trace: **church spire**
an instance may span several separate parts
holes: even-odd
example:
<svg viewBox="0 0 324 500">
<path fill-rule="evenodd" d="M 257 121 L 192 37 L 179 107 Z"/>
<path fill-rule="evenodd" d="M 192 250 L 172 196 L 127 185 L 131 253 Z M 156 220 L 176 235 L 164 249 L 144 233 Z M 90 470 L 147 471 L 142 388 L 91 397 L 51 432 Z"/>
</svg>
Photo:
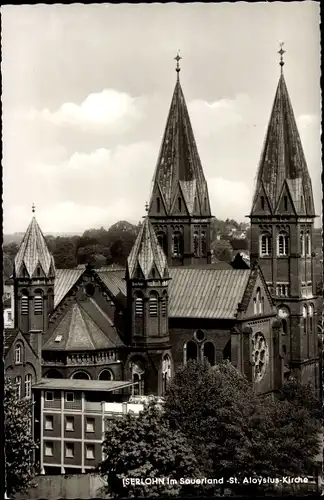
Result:
<svg viewBox="0 0 324 500">
<path fill-rule="evenodd" d="M 266 201 L 266 207 L 272 215 L 282 213 L 281 200 L 283 194 L 289 199 L 289 203 L 292 208 L 294 215 L 308 216 L 313 217 L 315 213 L 311 181 L 294 114 L 283 73 L 284 58 L 283 44 L 280 44 L 280 75 L 263 149 L 261 156 L 257 177 L 257 183 L 252 208 L 252 215 L 259 211 L 259 197 Z"/>
</svg>

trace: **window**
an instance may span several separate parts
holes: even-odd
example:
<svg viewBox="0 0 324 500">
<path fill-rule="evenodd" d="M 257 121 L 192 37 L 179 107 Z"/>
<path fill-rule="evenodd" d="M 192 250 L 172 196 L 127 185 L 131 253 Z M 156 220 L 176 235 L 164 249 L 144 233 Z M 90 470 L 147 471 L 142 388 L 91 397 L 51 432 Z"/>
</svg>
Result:
<svg viewBox="0 0 324 500">
<path fill-rule="evenodd" d="M 170 358 L 167 354 L 163 359 L 162 364 L 162 393 L 165 394 L 169 381 L 171 377 L 171 362 Z"/>
<path fill-rule="evenodd" d="M 138 317 L 142 317 L 143 315 L 143 297 L 139 296 L 138 295 L 135 299 L 135 316 Z"/>
<path fill-rule="evenodd" d="M 305 304 L 303 307 L 303 329 L 305 336 L 307 333 L 307 307 Z"/>
<path fill-rule="evenodd" d="M 182 236 L 180 232 L 175 232 L 173 235 L 173 255 L 176 256 L 180 256 L 182 252 Z"/>
<path fill-rule="evenodd" d="M 205 336 L 204 331 L 200 329 L 199 329 L 195 332 L 195 336 L 198 341 L 201 342 L 204 340 Z"/>
<path fill-rule="evenodd" d="M 215 363 L 215 348 L 212 342 L 205 342 L 203 348 L 203 354 L 204 358 L 207 358 L 208 362 L 213 366 Z"/>
<path fill-rule="evenodd" d="M 74 431 L 74 417 L 70 416 L 66 417 L 66 427 L 65 427 L 67 431 Z"/>
<path fill-rule="evenodd" d="M 53 401 L 54 399 L 54 393 L 51 391 L 46 391 L 45 396 L 45 400 L 48 401 Z"/>
<path fill-rule="evenodd" d="M 57 335 L 55 339 L 56 344 L 57 343 L 60 343 L 62 339 L 62 335 Z"/>
<path fill-rule="evenodd" d="M 67 392 L 66 395 L 66 402 L 74 402 L 74 393 L 72 392 Z"/>
<path fill-rule="evenodd" d="M 89 433 L 95 432 L 95 419 L 93 418 L 87 418 L 86 421 L 86 432 L 91 432 Z"/>
<path fill-rule="evenodd" d="M 286 319 L 282 319 L 282 326 L 283 334 L 286 335 L 287 335 L 288 331 L 287 321 Z"/>
<path fill-rule="evenodd" d="M 260 201 L 261 199 L 261 210 L 264 210 L 265 208 L 265 203 L 264 196 L 261 196 Z"/>
<path fill-rule="evenodd" d="M 163 317 L 165 317 L 167 313 L 167 298 L 166 294 L 163 294 L 161 302 L 161 312 Z"/>
<path fill-rule="evenodd" d="M 255 297 L 253 300 L 254 314 L 255 316 L 257 313 L 257 302 Z"/>
<path fill-rule="evenodd" d="M 306 252 L 307 256 L 311 256 L 311 239 L 309 231 L 307 231 L 306 236 Z"/>
<path fill-rule="evenodd" d="M 260 252 L 261 256 L 267 256 L 271 254 L 271 237 L 269 233 L 264 233 L 261 235 L 260 246 Z"/>
<path fill-rule="evenodd" d="M 288 254 L 288 237 L 287 233 L 282 231 L 282 232 L 279 233 L 278 238 L 278 245 L 277 252 L 279 256 L 287 256 Z"/>
<path fill-rule="evenodd" d="M 90 376 L 87 372 L 83 371 L 78 371 L 74 373 L 71 378 L 75 379 L 84 380 L 90 380 L 91 377 Z"/>
<path fill-rule="evenodd" d="M 263 313 L 262 300 L 261 293 L 261 289 L 258 287 L 256 291 L 256 304 L 255 308 L 256 310 L 256 314 L 261 314 Z"/>
<path fill-rule="evenodd" d="M 34 299 L 34 311 L 35 315 L 41 315 L 43 312 L 43 299 L 42 295 L 40 291 L 36 291 Z"/>
<path fill-rule="evenodd" d="M 198 256 L 199 248 L 199 237 L 198 232 L 194 232 L 193 246 L 194 248 L 194 256 Z"/>
<path fill-rule="evenodd" d="M 191 359 L 196 360 L 197 360 L 198 356 L 198 348 L 196 342 L 192 341 L 188 341 L 186 345 L 186 359 L 187 361 Z"/>
<path fill-rule="evenodd" d="M 313 332 L 313 320 L 314 308 L 313 304 L 309 304 L 308 308 L 309 322 L 309 331 L 311 335 Z"/>
<path fill-rule="evenodd" d="M 204 201 L 204 210 L 206 213 L 207 209 L 207 199 L 205 196 Z"/>
<path fill-rule="evenodd" d="M 284 345 L 282 346 L 283 350 L 283 354 L 286 355 L 287 352 L 286 345 Z"/>
<path fill-rule="evenodd" d="M 15 364 L 17 365 L 22 363 L 22 348 L 21 344 L 17 344 L 15 347 Z"/>
<path fill-rule="evenodd" d="M 201 255 L 204 256 L 206 255 L 206 236 L 205 232 L 201 232 Z"/>
<path fill-rule="evenodd" d="M 130 366 L 132 373 L 132 378 L 133 382 L 132 391 L 132 395 L 144 395 L 144 378 L 145 370 L 140 366 L 139 362 L 132 362 Z"/>
<path fill-rule="evenodd" d="M 12 312 L 9 310 L 7 310 L 7 316 L 8 322 L 12 321 Z"/>
<path fill-rule="evenodd" d="M 45 456 L 49 456 L 52 457 L 53 455 L 53 443 L 46 442 L 44 446 L 44 454 Z"/>
<path fill-rule="evenodd" d="M 284 210 L 287 211 L 288 209 L 288 197 L 286 196 L 284 196 Z"/>
<path fill-rule="evenodd" d="M 21 314 L 24 315 L 28 315 L 29 309 L 29 300 L 27 292 L 22 292 L 21 301 Z"/>
<path fill-rule="evenodd" d="M 151 317 L 157 317 L 158 313 L 158 298 L 156 293 L 151 292 L 149 298 L 149 313 Z"/>
<path fill-rule="evenodd" d="M 305 256 L 305 237 L 303 231 L 302 231 L 300 235 L 300 247 L 301 255 L 304 256 Z"/>
<path fill-rule="evenodd" d="M 112 380 L 114 379 L 113 374 L 110 370 L 106 369 L 99 374 L 99 380 L 108 380 L 106 381 Z"/>
<path fill-rule="evenodd" d="M 19 399 L 21 398 L 22 380 L 20 376 L 16 376 L 18 377 L 15 377 L 15 381 L 16 395 L 17 399 Z"/>
<path fill-rule="evenodd" d="M 181 213 L 182 207 L 182 202 L 181 197 L 178 197 L 178 209 Z"/>
<path fill-rule="evenodd" d="M 68 458 L 74 458 L 74 443 L 66 443 L 65 448 L 65 457 Z"/>
<path fill-rule="evenodd" d="M 158 197 L 156 201 L 157 203 L 157 213 L 160 213 L 160 198 Z"/>
<path fill-rule="evenodd" d="M 25 377 L 25 397 L 27 398 L 31 398 L 31 392 L 32 382 L 32 378 L 31 374 L 27 374 Z"/>
<path fill-rule="evenodd" d="M 86 447 L 86 459 L 95 459 L 95 449 L 94 445 L 87 444 Z"/>
<path fill-rule="evenodd" d="M 281 284 L 277 284 L 276 290 L 276 294 L 277 296 L 288 297 L 289 295 L 289 284 L 285 284 L 279 283 Z"/>
<path fill-rule="evenodd" d="M 53 416 L 51 416 L 45 415 L 45 430 L 53 430 L 54 424 L 53 426 L 54 421 L 53 420 Z"/>
<path fill-rule="evenodd" d="M 157 232 L 157 237 L 159 244 L 163 250 L 166 255 L 168 253 L 167 242 L 167 238 L 165 233 L 163 232 L 159 232 L 158 234 Z"/>
</svg>

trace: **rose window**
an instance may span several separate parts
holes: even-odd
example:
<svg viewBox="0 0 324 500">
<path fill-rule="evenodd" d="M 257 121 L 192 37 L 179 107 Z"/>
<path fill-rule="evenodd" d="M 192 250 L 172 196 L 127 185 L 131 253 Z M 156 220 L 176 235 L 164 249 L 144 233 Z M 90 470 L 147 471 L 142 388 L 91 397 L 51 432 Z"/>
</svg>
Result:
<svg viewBox="0 0 324 500">
<path fill-rule="evenodd" d="M 260 333 L 256 333 L 252 338 L 252 362 L 254 369 L 254 379 L 257 383 L 262 379 L 266 371 L 266 368 L 268 363 L 269 355 L 267 343 L 265 337 Z"/>
</svg>

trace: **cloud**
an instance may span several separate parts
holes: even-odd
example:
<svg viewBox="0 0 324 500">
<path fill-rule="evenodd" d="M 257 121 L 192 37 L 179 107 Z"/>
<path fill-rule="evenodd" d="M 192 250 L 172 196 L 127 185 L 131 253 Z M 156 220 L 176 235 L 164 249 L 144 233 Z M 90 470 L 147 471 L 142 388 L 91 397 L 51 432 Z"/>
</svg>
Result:
<svg viewBox="0 0 324 500">
<path fill-rule="evenodd" d="M 145 115 L 145 99 L 140 97 L 138 98 L 131 97 L 129 94 L 112 89 L 106 89 L 99 93 L 90 93 L 81 104 L 77 104 L 70 102 L 65 103 L 60 106 L 58 110 L 52 112 L 48 109 L 39 110 L 33 109 L 29 111 L 28 116 L 29 120 L 39 120 L 49 122 L 59 126 L 75 126 L 85 130 L 94 128 L 107 127 L 108 131 L 115 130 L 119 133 L 127 130 L 133 126 L 133 124 L 141 120 Z"/>
<path fill-rule="evenodd" d="M 221 177 L 209 179 L 208 184 L 210 200 L 212 205 L 213 215 L 220 219 L 232 218 L 239 221 L 248 221 L 245 217 L 250 211 L 251 207 L 251 193 L 247 185 L 242 182 L 230 181 Z"/>
</svg>

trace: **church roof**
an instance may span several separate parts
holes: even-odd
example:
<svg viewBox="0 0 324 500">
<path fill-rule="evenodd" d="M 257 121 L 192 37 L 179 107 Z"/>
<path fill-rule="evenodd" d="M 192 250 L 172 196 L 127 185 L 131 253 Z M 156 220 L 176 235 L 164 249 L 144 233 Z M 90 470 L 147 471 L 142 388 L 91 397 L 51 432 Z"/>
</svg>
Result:
<svg viewBox="0 0 324 500">
<path fill-rule="evenodd" d="M 160 278 L 163 279 L 168 277 L 168 269 L 166 257 L 158 242 L 157 237 L 148 217 L 145 217 L 136 240 L 127 260 L 127 274 L 129 278 L 139 277 L 139 273 L 146 279 L 154 277 L 152 273 L 153 269 L 158 272 Z"/>
<path fill-rule="evenodd" d="M 283 72 L 281 71 L 276 93 L 259 165 L 256 188 L 252 208 L 252 214 L 257 212 L 257 200 L 261 193 L 265 193 L 266 202 L 272 214 L 281 213 L 280 200 L 284 190 L 289 199 L 295 215 L 315 216 L 311 181 L 294 114 Z"/>
<path fill-rule="evenodd" d="M 89 351 L 113 348 L 123 345 L 111 320 L 93 299 L 87 297 L 87 300 L 79 301 L 72 303 L 60 320 L 47 341 L 43 346 L 43 350 L 78 351 Z"/>
<path fill-rule="evenodd" d="M 154 198 L 160 197 L 165 215 L 174 215 L 177 210 L 177 198 L 182 198 L 188 215 L 205 216 L 211 216 L 207 184 L 205 179 L 184 96 L 178 76 L 174 91 L 156 167 L 153 184 L 153 188 L 149 210 L 149 216 L 155 215 Z"/>
<path fill-rule="evenodd" d="M 55 273 L 55 267 L 54 260 L 48 249 L 45 239 L 35 217 L 33 217 L 24 236 L 15 259 L 15 273 L 17 277 L 21 276 L 24 277 L 26 270 L 30 278 L 31 277 L 35 276 L 36 270 L 40 265 L 43 274 L 47 277 L 52 277 Z"/>
<path fill-rule="evenodd" d="M 54 307 L 57 307 L 61 301 L 76 283 L 81 276 L 84 272 L 86 268 L 79 268 L 77 269 L 56 269 L 56 273 L 54 287 Z"/>
</svg>

